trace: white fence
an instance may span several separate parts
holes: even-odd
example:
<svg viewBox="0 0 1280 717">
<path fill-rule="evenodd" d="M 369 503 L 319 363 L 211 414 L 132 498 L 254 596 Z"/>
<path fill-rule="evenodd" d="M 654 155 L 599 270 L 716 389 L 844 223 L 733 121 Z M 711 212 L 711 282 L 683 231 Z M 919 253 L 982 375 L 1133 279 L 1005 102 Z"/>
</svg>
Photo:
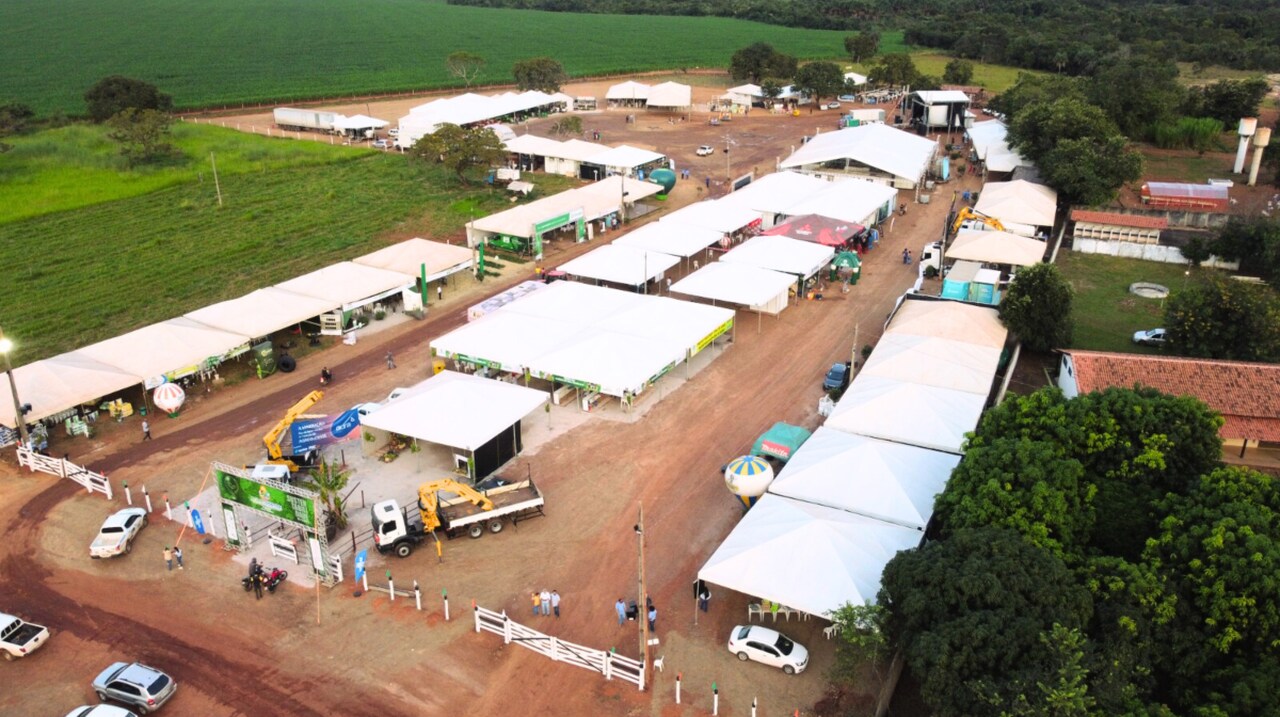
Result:
<svg viewBox="0 0 1280 717">
<path fill-rule="evenodd" d="M 1171 246 L 1121 241 L 1112 241 L 1075 237 L 1072 241 L 1072 248 L 1077 252 L 1089 254 L 1099 254 L 1157 262 L 1186 265 L 1190 263 L 1182 254 L 1178 247 Z M 1239 261 L 1227 261 L 1211 255 L 1201 266 L 1216 268 L 1222 268 L 1233 271 L 1239 269 Z"/>
<path fill-rule="evenodd" d="M 271 530 L 268 534 L 271 553 L 275 557 L 289 559 L 296 565 L 298 564 L 298 555 L 296 546 L 292 540 L 277 535 Z"/>
<path fill-rule="evenodd" d="M 505 644 L 515 644 L 547 656 L 554 661 L 562 662 L 600 673 L 608 680 L 616 678 L 636 684 L 642 692 L 645 687 L 645 665 L 640 661 L 614 653 L 578 645 L 543 633 L 515 622 L 503 612 L 499 613 L 477 606 L 474 612 L 475 632 L 488 631 L 502 636 Z"/>
<path fill-rule="evenodd" d="M 330 574 L 332 575 L 334 584 L 341 583 L 344 578 L 342 563 L 342 558 L 341 554 L 336 552 L 329 555 L 329 562 Z"/>
<path fill-rule="evenodd" d="M 114 496 L 109 479 L 104 475 L 99 474 L 77 465 L 65 459 L 48 457 L 25 448 L 18 448 L 17 453 L 20 467 L 25 467 L 33 472 L 37 471 L 73 480 L 83 486 L 89 493 L 98 492 L 104 494 L 108 500 Z"/>
</svg>

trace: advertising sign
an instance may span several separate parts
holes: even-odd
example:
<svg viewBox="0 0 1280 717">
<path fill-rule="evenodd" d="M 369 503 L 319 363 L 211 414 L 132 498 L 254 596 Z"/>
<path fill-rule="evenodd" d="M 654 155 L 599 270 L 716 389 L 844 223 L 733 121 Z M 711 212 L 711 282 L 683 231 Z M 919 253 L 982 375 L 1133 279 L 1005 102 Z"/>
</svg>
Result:
<svg viewBox="0 0 1280 717">
<path fill-rule="evenodd" d="M 202 518 L 199 510 L 192 508 L 190 511 L 193 528 L 200 535 L 205 535 L 205 530 Z"/>
<path fill-rule="evenodd" d="M 367 560 L 367 548 L 366 550 L 362 550 L 355 556 L 355 573 L 354 580 L 359 583 L 365 575 Z"/>
<path fill-rule="evenodd" d="M 339 443 L 359 427 L 359 416 L 354 408 L 332 418 L 328 416 L 297 420 L 290 427 L 291 444 L 293 452 L 300 454 L 308 451 L 321 449 Z"/>
<path fill-rule="evenodd" d="M 330 429 L 330 434 L 337 438 L 343 438 L 360 426 L 358 409 L 352 408 L 338 416 L 332 423 Z"/>
<path fill-rule="evenodd" d="M 225 501 L 236 503 L 262 512 L 283 520 L 310 526 L 315 524 L 314 497 L 305 497 L 288 493 L 280 489 L 260 483 L 249 478 L 218 470 L 214 470 L 221 498 Z"/>
<path fill-rule="evenodd" d="M 717 338 L 732 329 L 734 320 L 730 319 L 714 331 L 699 341 L 695 349 L 691 355 L 695 355 L 713 342 Z"/>
</svg>

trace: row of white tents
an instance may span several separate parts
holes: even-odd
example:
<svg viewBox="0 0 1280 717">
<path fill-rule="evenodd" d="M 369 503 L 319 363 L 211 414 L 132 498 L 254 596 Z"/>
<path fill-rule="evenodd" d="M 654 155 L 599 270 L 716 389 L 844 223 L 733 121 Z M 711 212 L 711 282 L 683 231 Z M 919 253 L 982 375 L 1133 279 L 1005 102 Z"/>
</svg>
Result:
<svg viewBox="0 0 1280 717">
<path fill-rule="evenodd" d="M 434 133 L 439 126 L 446 124 L 462 126 L 491 123 L 515 116 L 546 112 L 563 111 L 573 107 L 573 97 L 563 93 L 550 94 L 537 91 L 527 91 L 519 93 L 509 92 L 491 96 L 469 93 L 447 98 L 440 98 L 412 108 L 407 115 L 399 119 L 399 134 L 397 141 L 400 146 L 409 147 L 423 136 Z"/>
<path fill-rule="evenodd" d="M 637 171 L 647 167 L 666 166 L 669 162 L 664 154 L 626 144 L 615 147 L 574 139 L 561 141 L 528 134 L 505 140 L 505 147 L 514 154 L 541 159 L 546 172 L 566 176 L 600 179 L 613 174 L 635 176 Z M 584 172 L 584 166 L 595 168 L 590 172 Z"/>
<path fill-rule="evenodd" d="M 963 303 L 909 296 L 900 303 L 875 350 L 823 426 L 792 456 L 773 483 L 698 572 L 700 579 L 823 617 L 846 603 L 860 604 L 877 599 L 882 571 L 898 551 L 918 547 L 932 515 L 934 500 L 960 459 L 965 434 L 976 426 L 992 386 L 1007 335 L 994 310 Z"/>
<path fill-rule="evenodd" d="M 673 82 L 666 82 L 652 86 L 634 81 L 626 81 L 612 86 L 606 91 L 606 102 L 612 106 L 643 106 L 649 109 L 674 110 L 683 110 L 692 107 L 692 89 L 689 85 Z"/>
</svg>

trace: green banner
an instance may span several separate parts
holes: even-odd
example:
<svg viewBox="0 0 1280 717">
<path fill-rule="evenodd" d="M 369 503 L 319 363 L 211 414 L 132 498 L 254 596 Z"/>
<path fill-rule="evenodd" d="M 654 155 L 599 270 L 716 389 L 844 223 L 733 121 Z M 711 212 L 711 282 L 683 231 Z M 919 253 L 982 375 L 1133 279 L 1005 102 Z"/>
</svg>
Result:
<svg viewBox="0 0 1280 717">
<path fill-rule="evenodd" d="M 308 526 L 315 526 L 314 499 L 293 495 L 274 487 L 237 475 L 221 471 L 215 471 L 219 492 L 223 500 L 240 504 L 264 512 L 277 518 Z"/>
<path fill-rule="evenodd" d="M 534 224 L 534 234 L 541 234 L 561 227 L 571 222 L 572 218 L 570 214 L 566 213 Z"/>
<path fill-rule="evenodd" d="M 702 350 L 706 348 L 709 344 L 732 328 L 734 323 L 734 319 L 730 319 L 714 331 L 699 341 L 695 349 L 691 355 L 695 355 Z"/>
</svg>

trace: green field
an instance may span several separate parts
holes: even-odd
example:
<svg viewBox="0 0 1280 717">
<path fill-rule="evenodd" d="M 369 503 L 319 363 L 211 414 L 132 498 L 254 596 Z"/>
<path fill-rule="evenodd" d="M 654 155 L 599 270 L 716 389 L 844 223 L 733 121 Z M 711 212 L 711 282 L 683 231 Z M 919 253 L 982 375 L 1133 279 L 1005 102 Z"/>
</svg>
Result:
<svg viewBox="0 0 1280 717">
<path fill-rule="evenodd" d="M 956 58 L 931 51 L 923 50 L 912 51 L 902 43 L 902 33 L 884 33 L 881 42 L 881 54 L 896 52 L 910 52 L 913 61 L 919 73 L 939 78 L 943 76 L 946 64 Z M 972 61 L 974 66 L 974 75 L 970 84 L 982 87 L 989 93 L 994 94 L 1004 91 L 1016 83 L 1019 73 L 1044 74 L 1038 71 Z M 858 72 L 866 74 L 872 63 L 858 63 L 851 66 Z M 886 48 L 886 42 L 892 43 Z"/>
<path fill-rule="evenodd" d="M 1181 289 L 1186 281 L 1186 266 L 1064 251 L 1058 256 L 1057 265 L 1076 291 L 1073 303 L 1074 339 L 1071 346 L 1078 349 L 1138 353 L 1159 353 L 1158 349 L 1134 345 L 1131 339 L 1133 332 L 1163 326 L 1163 309 L 1161 300 L 1144 298 L 1129 293 L 1128 286 L 1136 282 L 1151 282 L 1161 284 L 1175 292 Z"/>
<path fill-rule="evenodd" d="M 0 225 L 0 283 L 7 291 L 0 313 L 0 324 L 17 345 L 13 362 L 19 365 L 182 314 L 381 247 L 396 237 L 456 235 L 465 222 L 510 206 L 502 192 L 457 186 L 452 177 L 394 154 L 350 150 L 329 154 L 327 163 L 279 167 L 244 165 L 219 172 L 225 206 L 219 209 L 213 184 L 207 176 L 136 196 Z M 245 158 L 257 147 L 267 154 L 297 152 L 303 157 L 324 155 L 328 145 L 259 137 L 200 125 L 191 129 L 210 142 L 224 142 Z M 573 180 L 538 175 L 539 196 L 565 189 Z"/>
<path fill-rule="evenodd" d="M 760 40 L 802 58 L 837 58 L 843 54 L 843 32 L 794 29 L 720 18 L 593 15 L 449 6 L 441 0 L 368 0 L 356 3 L 333 0 L 254 2 L 247 0 L 61 0 L 54 5 L 34 0 L 8 0 L 0 4 L 0 100 L 24 101 L 43 115 L 55 111 L 83 115 L 83 92 L 101 77 L 117 73 L 149 81 L 172 95 L 178 107 L 204 107 L 256 102 L 289 102 L 313 97 L 440 87 L 454 83 L 444 68 L 444 58 L 453 51 L 467 50 L 488 58 L 488 70 L 480 80 L 489 83 L 507 81 L 514 61 L 540 55 L 556 57 L 573 77 L 666 68 L 725 67 L 735 49 Z"/>
</svg>

